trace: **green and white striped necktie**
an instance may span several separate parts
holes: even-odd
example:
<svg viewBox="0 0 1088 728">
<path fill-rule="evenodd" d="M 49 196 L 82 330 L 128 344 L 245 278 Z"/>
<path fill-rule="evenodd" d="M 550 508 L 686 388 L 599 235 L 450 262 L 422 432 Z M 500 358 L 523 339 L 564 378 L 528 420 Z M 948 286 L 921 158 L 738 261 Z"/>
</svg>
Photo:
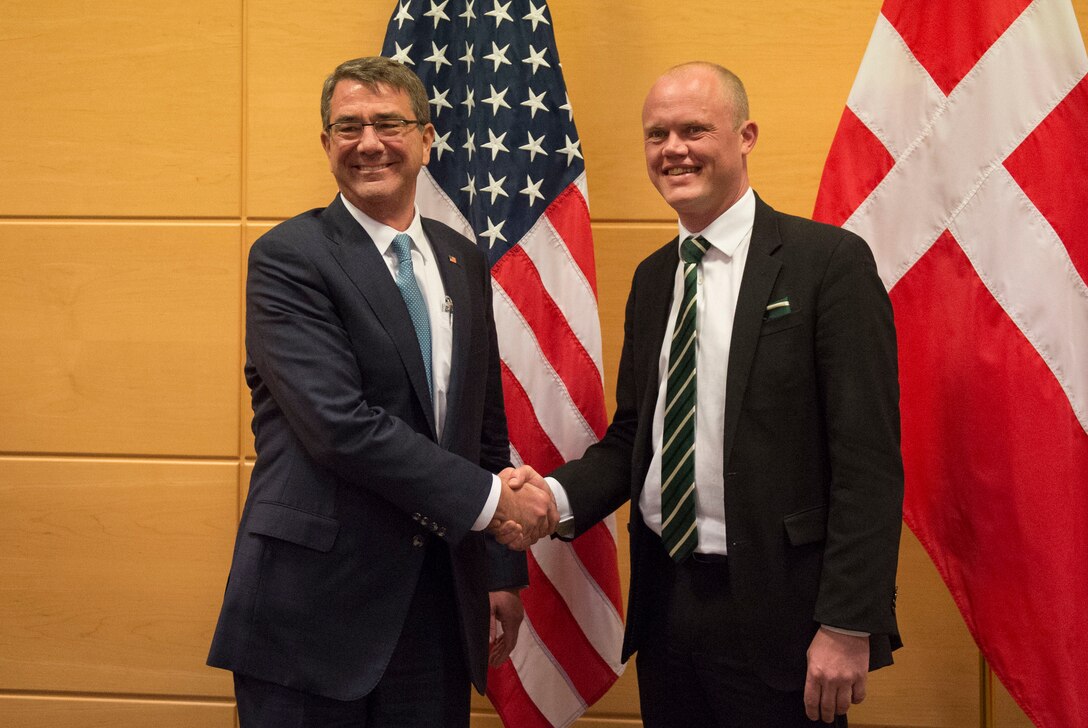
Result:
<svg viewBox="0 0 1088 728">
<path fill-rule="evenodd" d="M 678 562 L 683 561 L 697 546 L 695 474 L 696 360 L 696 295 L 699 263 L 707 250 L 708 243 L 700 237 L 690 237 L 682 242 L 680 251 L 683 267 L 683 294 L 671 341 L 667 376 L 663 434 L 661 499 L 662 515 L 662 541 L 671 558 Z"/>
</svg>

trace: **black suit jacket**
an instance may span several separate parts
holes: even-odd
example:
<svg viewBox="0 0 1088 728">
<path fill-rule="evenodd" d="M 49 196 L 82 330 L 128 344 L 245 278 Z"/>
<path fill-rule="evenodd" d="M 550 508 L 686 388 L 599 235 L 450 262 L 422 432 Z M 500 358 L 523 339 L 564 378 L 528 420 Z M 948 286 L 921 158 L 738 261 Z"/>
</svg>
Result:
<svg viewBox="0 0 1088 728">
<path fill-rule="evenodd" d="M 754 228 L 738 298 L 728 360 L 724 437 L 726 529 L 731 590 L 746 607 L 746 632 L 760 677 L 780 689 L 798 690 L 804 684 L 807 648 L 820 623 L 872 633 L 870 668 L 891 663 L 891 650 L 900 645 L 894 608 L 903 483 L 899 439 L 897 357 L 891 305 L 866 242 L 846 230 L 779 213 L 757 198 Z M 624 341 L 617 383 L 617 411 L 605 437 L 577 460 L 552 473 L 567 489 L 578 534 L 630 499 L 632 572 L 623 660 L 644 643 L 643 625 L 650 610 L 660 608 L 655 588 L 660 581 L 646 549 L 662 547 L 641 519 L 638 502 L 652 454 L 651 429 L 658 390 L 658 359 L 668 318 L 678 257 L 676 239 L 639 264 L 627 304 Z M 788 312 L 768 305 L 788 298 Z"/>
<path fill-rule="evenodd" d="M 309 211 L 274 228 L 255 242 L 249 257 L 246 315 L 246 377 L 252 393 L 257 457 L 208 664 L 340 700 L 362 698 L 376 685 L 392 653 L 411 600 L 428 543 L 436 539 L 449 545 L 461 626 L 473 684 L 483 692 L 488 642 L 488 590 L 527 584 L 525 556 L 510 554 L 488 537 L 469 530 L 490 492 L 492 474 L 510 464 L 488 269 L 484 255 L 466 239 L 439 222 L 423 219 L 453 310 L 453 346 L 446 423 L 439 443 L 419 344 L 405 304 L 379 252 L 338 196 L 327 208 Z"/>
</svg>

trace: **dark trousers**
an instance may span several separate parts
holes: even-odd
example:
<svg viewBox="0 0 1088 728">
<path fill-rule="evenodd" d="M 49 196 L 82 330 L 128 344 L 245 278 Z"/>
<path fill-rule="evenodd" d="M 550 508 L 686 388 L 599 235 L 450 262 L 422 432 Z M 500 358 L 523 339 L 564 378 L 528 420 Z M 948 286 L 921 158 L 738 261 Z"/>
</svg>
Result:
<svg viewBox="0 0 1088 728">
<path fill-rule="evenodd" d="M 429 545 L 424 565 L 398 644 L 378 685 L 367 695 L 357 700 L 341 701 L 303 692 L 235 673 L 235 689 L 241 728 L 469 728 L 470 683 L 460 636 L 447 546 L 433 540 Z"/>
<path fill-rule="evenodd" d="M 806 728 L 829 725 L 808 720 L 804 710 L 802 684 L 797 691 L 781 691 L 768 686 L 752 670 L 748 642 L 742 636 L 744 626 L 729 586 L 728 561 L 724 557 L 702 560 L 698 554 L 679 565 L 673 564 L 661 547 L 660 562 L 650 565 L 660 582 L 656 586 L 662 602 L 646 631 L 648 638 L 640 648 L 636 660 L 643 722 L 646 728 Z M 846 728 L 846 717 L 841 715 L 833 725 Z"/>
</svg>

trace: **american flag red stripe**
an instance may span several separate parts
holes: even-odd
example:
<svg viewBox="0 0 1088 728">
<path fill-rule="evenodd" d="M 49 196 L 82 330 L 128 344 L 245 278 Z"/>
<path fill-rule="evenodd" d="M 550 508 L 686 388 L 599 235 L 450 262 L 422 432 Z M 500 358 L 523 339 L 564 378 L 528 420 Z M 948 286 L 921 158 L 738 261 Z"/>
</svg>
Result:
<svg viewBox="0 0 1088 728">
<path fill-rule="evenodd" d="M 597 294 L 595 263 L 592 238 L 586 225 L 589 218 L 588 204 L 576 186 L 570 186 L 560 194 L 547 210 L 547 216 L 558 235 L 565 243 L 569 252 L 582 272 L 583 276 L 595 295 Z"/>
<path fill-rule="evenodd" d="M 967 2 L 885 0 L 825 167 L 815 217 L 847 226 L 870 241 L 894 306 L 899 346 L 907 523 L 931 556 L 988 663 L 1031 721 L 1044 728 L 1088 725 L 1088 672 L 1075 637 L 1088 631 L 1088 419 L 1088 177 L 1088 58 L 1069 0 L 974 0 Z"/>
<path fill-rule="evenodd" d="M 549 470 L 563 463 L 564 458 L 552 442 L 536 416 L 527 392 L 504 362 L 501 368 L 509 431 L 517 435 L 512 436 L 512 444 L 523 462 L 537 463 L 542 470 Z"/>
<path fill-rule="evenodd" d="M 533 0 L 487 3 L 458 0 L 396 0 L 382 52 L 412 67 L 427 88 L 436 135 L 430 161 L 419 177 L 416 200 L 422 214 L 445 222 L 476 241 L 491 259 L 495 317 L 502 360 L 501 370 L 513 461 L 527 463 L 544 473 L 579 455 L 605 431 L 606 423 L 594 256 L 583 161 L 546 3 Z M 611 518 L 571 543 L 543 539 L 529 553 L 531 584 L 522 594 L 527 613 L 511 661 L 488 676 L 489 694 L 505 725 L 529 728 L 570 725 L 611 686 L 624 669 L 619 658 L 623 627 L 614 524 Z"/>
<path fill-rule="evenodd" d="M 601 384 L 601 375 L 596 363 L 575 334 L 556 303 L 546 289 L 537 269 L 523 248 L 513 248 L 492 268 L 492 276 L 532 328 L 537 342 L 548 362 L 562 380 L 574 403 L 599 438 L 607 426 L 603 400 L 598 391 L 599 387 L 585 386 L 587 382 Z M 547 468 L 546 464 L 540 463 L 538 467 Z"/>
<path fill-rule="evenodd" d="M 598 654 L 564 600 L 563 596 L 546 576 L 535 558 L 530 558 L 530 580 L 533 585 L 537 617 L 533 622 L 534 629 L 539 639 L 546 644 L 563 644 L 565 649 L 553 653 L 554 660 L 562 668 L 576 690 L 590 701 L 600 697 L 601 686 L 610 684 L 609 680 L 613 672 L 611 666 Z"/>
<path fill-rule="evenodd" d="M 615 551 L 617 545 L 612 531 L 605 527 L 590 529 L 572 543 L 573 549 L 582 566 L 589 574 L 593 581 L 601 587 L 603 593 L 611 602 L 617 615 L 623 613 L 621 590 L 618 571 L 614 568 L 612 559 L 601 557 Z"/>
<path fill-rule="evenodd" d="M 505 726 L 517 726 L 521 728 L 550 728 L 551 724 L 525 690 L 515 671 L 512 663 L 508 661 L 499 668 L 491 670 L 489 681 L 490 685 L 488 694 Z"/>
</svg>

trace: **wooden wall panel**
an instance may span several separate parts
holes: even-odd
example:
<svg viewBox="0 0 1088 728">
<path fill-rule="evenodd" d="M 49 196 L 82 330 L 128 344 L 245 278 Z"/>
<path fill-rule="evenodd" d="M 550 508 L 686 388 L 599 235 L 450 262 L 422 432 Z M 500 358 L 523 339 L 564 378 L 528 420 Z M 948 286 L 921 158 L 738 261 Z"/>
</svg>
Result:
<svg viewBox="0 0 1088 728">
<path fill-rule="evenodd" d="M 225 584 L 236 526 L 237 465 L 226 463 L 115 460 L 0 458 L 0 614 L 0 689 L 37 692 L 81 692 L 176 696 L 232 696 L 230 674 L 204 665 Z"/>
<path fill-rule="evenodd" d="M 341 62 L 354 57 L 379 54 L 394 3 L 371 1 L 316 11 L 313 5 L 285 0 L 248 0 L 248 47 L 247 62 L 249 97 L 246 152 L 248 163 L 248 216 L 287 218 L 313 207 L 325 206 L 337 191 L 320 143 L 321 123 L 319 109 L 321 87 L 325 77 Z"/>
<path fill-rule="evenodd" d="M 0 280 L 4 299 L 0 311 L 0 350 L 18 354 L 0 358 L 0 452 L 93 453 L 192 455 L 238 455 L 240 234 L 238 225 L 202 225 L 135 223 L 0 222 Z"/>
<path fill-rule="evenodd" d="M 894 654 L 895 665 L 870 674 L 867 700 L 851 709 L 851 723 L 918 728 L 966 728 L 979 725 L 979 687 L 978 652 L 951 598 L 932 563 L 913 534 L 904 526 L 900 552 L 897 609 L 900 629 L 905 646 Z"/>
<path fill-rule="evenodd" d="M 241 79 L 241 1 L 198 0 L 182 3 L 151 3 L 129 0 L 89 3 L 78 0 L 53 0 L 47 5 L 23 0 L 4 3 L 0 66 L 5 111 L 0 120 L 0 216 L 222 216 L 239 214 Z"/>
<path fill-rule="evenodd" d="M 595 220 L 662 220 L 674 217 L 647 181 L 641 143 L 641 104 L 651 84 L 669 66 L 688 60 L 714 60 L 732 69 L 747 83 L 753 118 L 760 124 L 761 136 L 749 163 L 754 185 L 770 203 L 787 212 L 810 214 L 820 171 L 848 93 L 880 7 L 880 0 L 845 0 L 832 3 L 758 3 L 722 5 L 708 0 L 675 4 L 665 14 L 654 0 L 588 3 L 568 0 L 549 3 L 555 22 L 557 40 L 587 162 L 591 204 Z"/>
<path fill-rule="evenodd" d="M 248 495 L 249 485 L 252 474 L 254 463 L 250 460 L 239 464 L 238 486 L 237 501 L 239 518 Z"/>
<path fill-rule="evenodd" d="M 1032 728 L 1034 724 L 1019 707 L 1008 692 L 995 677 L 993 681 L 994 692 L 993 707 L 993 728 Z"/>
<path fill-rule="evenodd" d="M 239 373 L 241 392 L 240 415 L 241 439 L 241 446 L 244 456 L 251 459 L 256 457 L 252 427 L 252 402 L 249 390 L 244 378 L 244 373 L 240 364 Z M 243 275 L 243 281 L 240 292 L 240 309 L 244 317 L 245 301 L 245 276 L 249 250 L 253 243 L 264 233 L 275 226 L 276 222 L 258 222 L 246 224 L 244 232 L 244 238 L 245 244 L 242 257 Z M 241 343 L 241 362 L 244 363 L 246 354 L 244 348 L 244 339 Z"/>
<path fill-rule="evenodd" d="M 235 710 L 232 702 L 164 701 L 101 698 L 70 698 L 50 696 L 37 697 L 0 695 L 0 723 L 7 728 L 145 728 L 151 726 L 158 728 L 235 728 Z"/>
</svg>

